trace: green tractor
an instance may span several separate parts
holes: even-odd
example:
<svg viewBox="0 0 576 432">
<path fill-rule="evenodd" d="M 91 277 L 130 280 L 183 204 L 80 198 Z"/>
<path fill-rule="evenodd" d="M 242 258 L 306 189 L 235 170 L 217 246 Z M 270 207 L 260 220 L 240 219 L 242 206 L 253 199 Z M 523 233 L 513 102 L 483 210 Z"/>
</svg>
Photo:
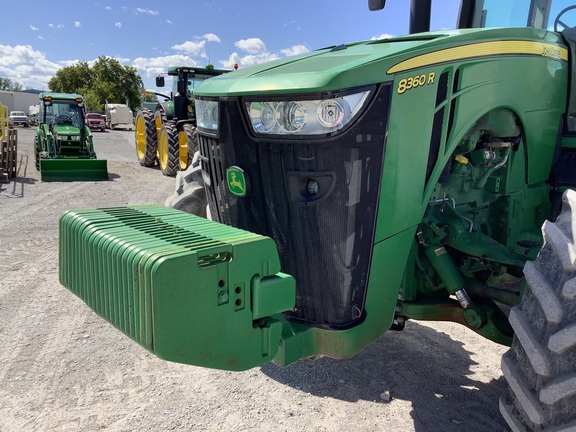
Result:
<svg viewBox="0 0 576 432">
<path fill-rule="evenodd" d="M 85 121 L 85 110 L 83 97 L 78 94 L 54 93 L 43 92 L 39 94 L 40 103 L 39 118 L 34 144 L 35 156 L 35 168 L 40 171 L 42 181 L 108 180 L 107 161 L 97 159 L 94 149 L 92 135 Z"/>
<path fill-rule="evenodd" d="M 163 174 L 167 176 L 174 176 L 180 170 L 186 170 L 190 164 L 192 156 L 197 149 L 196 124 L 193 99 L 194 90 L 205 80 L 229 71 L 215 69 L 209 64 L 206 68 L 177 66 L 168 68 L 167 76 L 173 76 L 172 91 L 170 96 L 150 91 L 145 92 L 162 97 L 165 101 L 157 104 L 154 110 L 144 107 L 139 110 L 136 117 L 136 150 L 139 163 L 143 166 L 150 167 L 158 163 Z M 157 76 L 156 81 L 156 87 L 165 87 L 165 82 L 164 76 Z"/>
<path fill-rule="evenodd" d="M 431 0 L 412 0 L 410 35 L 337 45 L 210 79 L 195 93 L 201 177 L 212 221 L 167 207 L 148 206 L 71 211 L 61 216 L 60 281 L 93 309 L 147 349 L 166 360 L 226 370 L 245 370 L 270 361 L 283 367 L 302 359 L 326 356 L 338 359 L 350 358 L 388 330 L 402 330 L 407 320 L 453 321 L 509 349 L 501 363 L 510 391 L 500 399 L 500 411 L 513 430 L 574 430 L 576 423 L 576 211 L 576 25 L 575 8 L 557 0 L 462 0 L 456 29 L 430 32 Z M 384 1 L 370 1 L 370 9 L 383 9 Z"/>
</svg>

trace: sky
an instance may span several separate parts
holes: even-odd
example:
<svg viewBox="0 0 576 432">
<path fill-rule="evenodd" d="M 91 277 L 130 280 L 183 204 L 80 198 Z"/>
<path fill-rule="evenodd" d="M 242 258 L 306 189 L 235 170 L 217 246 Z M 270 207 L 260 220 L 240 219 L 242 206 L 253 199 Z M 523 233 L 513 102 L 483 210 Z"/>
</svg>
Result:
<svg viewBox="0 0 576 432">
<path fill-rule="evenodd" d="M 343 43 L 406 34 L 408 30 L 409 0 L 388 0 L 383 11 L 368 11 L 368 0 L 292 0 L 279 2 L 274 0 L 170 1 L 124 0 L 83 0 L 29 1 L 13 0 L 4 10 L 0 34 L 0 75 L 21 84 L 25 88 L 48 90 L 48 82 L 60 68 L 82 61 L 92 64 L 100 55 L 117 59 L 122 65 L 135 67 L 143 80 L 145 88 L 156 90 L 154 78 L 170 66 L 180 65 L 203 66 L 211 62 L 216 68 L 229 69 L 236 63 L 242 68 L 272 60 Z M 458 10 L 458 0 L 435 0 L 436 11 L 433 16 L 433 29 L 453 28 Z"/>
</svg>

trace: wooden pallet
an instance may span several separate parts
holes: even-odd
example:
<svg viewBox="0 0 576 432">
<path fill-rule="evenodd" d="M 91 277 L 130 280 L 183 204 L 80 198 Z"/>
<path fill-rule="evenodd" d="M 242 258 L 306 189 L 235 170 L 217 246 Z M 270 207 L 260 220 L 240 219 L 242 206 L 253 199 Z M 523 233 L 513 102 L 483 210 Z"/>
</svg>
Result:
<svg viewBox="0 0 576 432">
<path fill-rule="evenodd" d="M 6 141 L 0 141 L 0 182 L 9 183 L 11 179 L 16 177 L 17 167 L 17 130 L 9 129 L 6 135 Z"/>
</svg>

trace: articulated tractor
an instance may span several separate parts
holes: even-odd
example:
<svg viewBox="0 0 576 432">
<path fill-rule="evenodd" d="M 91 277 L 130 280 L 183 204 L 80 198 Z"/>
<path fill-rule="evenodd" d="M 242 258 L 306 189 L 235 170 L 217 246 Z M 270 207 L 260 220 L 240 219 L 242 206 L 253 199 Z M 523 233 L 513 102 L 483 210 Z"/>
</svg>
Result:
<svg viewBox="0 0 576 432">
<path fill-rule="evenodd" d="M 206 193 L 209 219 L 158 205 L 69 211 L 60 218 L 60 281 L 112 324 L 156 355 L 170 361 L 226 370 L 246 370 L 271 361 L 283 367 L 304 358 L 350 358 L 388 330 L 402 330 L 407 320 L 453 321 L 499 344 L 510 346 L 501 363 L 510 391 L 500 399 L 500 411 L 513 430 L 574 430 L 576 424 L 576 141 L 576 7 L 559 0 L 463 0 L 455 30 L 430 31 L 431 1 L 412 0 L 409 35 L 336 45 L 216 77 L 205 82 L 194 94 L 199 146 L 199 179 Z M 369 1 L 370 9 L 383 9 L 384 1 Z"/>
<path fill-rule="evenodd" d="M 40 102 L 37 129 L 34 143 L 35 157 L 35 168 L 40 171 L 42 181 L 108 180 L 107 161 L 102 159 L 98 160 L 93 145 L 93 138 L 85 118 L 85 107 L 83 98 L 80 94 L 52 93 L 39 93 Z"/>
</svg>

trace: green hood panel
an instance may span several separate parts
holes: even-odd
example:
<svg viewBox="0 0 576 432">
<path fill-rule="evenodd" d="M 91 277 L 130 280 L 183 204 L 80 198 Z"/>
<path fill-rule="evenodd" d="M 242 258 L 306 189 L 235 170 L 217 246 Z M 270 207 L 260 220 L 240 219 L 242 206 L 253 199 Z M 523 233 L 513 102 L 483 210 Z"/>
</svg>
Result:
<svg viewBox="0 0 576 432">
<path fill-rule="evenodd" d="M 394 78 L 392 74 L 387 73 L 390 68 L 407 59 L 420 55 L 454 47 L 476 44 L 482 42 L 514 40 L 527 41 L 539 41 L 557 45 L 562 44 L 560 36 L 552 32 L 530 28 L 508 28 L 504 29 L 471 29 L 425 33 L 381 40 L 373 40 L 326 48 L 300 55 L 265 63 L 223 75 L 207 81 L 194 93 L 198 96 L 242 96 L 240 95 L 307 93 L 338 90 L 388 81 Z"/>
<path fill-rule="evenodd" d="M 79 128 L 75 126 L 69 125 L 56 125 L 54 126 L 54 130 L 58 135 L 65 136 L 79 136 L 81 132 Z"/>
</svg>

